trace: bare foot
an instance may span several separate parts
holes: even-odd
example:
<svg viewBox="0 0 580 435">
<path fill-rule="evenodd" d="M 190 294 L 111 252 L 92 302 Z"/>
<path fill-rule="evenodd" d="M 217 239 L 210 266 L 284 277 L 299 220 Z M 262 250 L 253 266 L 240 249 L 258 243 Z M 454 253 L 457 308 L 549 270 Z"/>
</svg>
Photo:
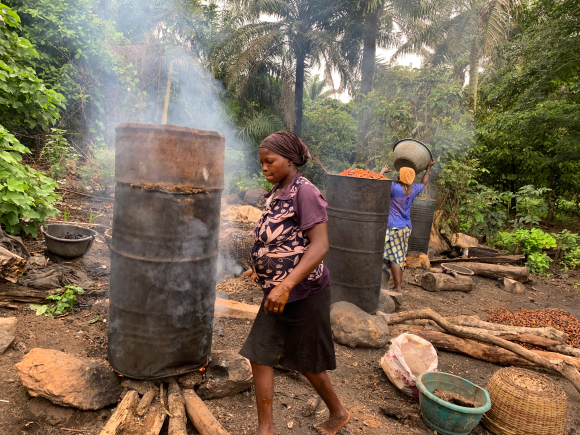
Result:
<svg viewBox="0 0 580 435">
<path fill-rule="evenodd" d="M 344 412 L 339 415 L 334 416 L 330 416 L 329 419 L 324 422 L 319 424 L 315 424 L 314 427 L 320 435 L 336 435 L 349 421 L 351 416 L 350 412 L 344 410 Z"/>
</svg>

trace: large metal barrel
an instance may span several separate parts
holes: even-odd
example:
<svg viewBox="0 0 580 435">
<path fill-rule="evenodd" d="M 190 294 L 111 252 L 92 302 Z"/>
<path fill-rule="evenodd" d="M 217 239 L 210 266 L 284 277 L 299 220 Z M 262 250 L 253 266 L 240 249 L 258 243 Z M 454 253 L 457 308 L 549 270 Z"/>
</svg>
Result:
<svg viewBox="0 0 580 435">
<path fill-rule="evenodd" d="M 110 306 L 108 349 L 109 363 L 119 373 L 136 379 L 153 379 L 176 375 L 205 367 L 211 350 L 217 264 L 220 203 L 223 186 L 225 141 L 223 136 L 215 132 L 168 125 L 118 124 L 116 129 L 115 179 L 116 183 L 111 252 Z"/>
<path fill-rule="evenodd" d="M 436 202 L 435 200 L 424 198 L 416 198 L 411 207 L 410 215 L 412 226 L 412 230 L 408 244 L 408 252 L 414 251 L 428 253 L 431 230 Z"/>
<path fill-rule="evenodd" d="M 376 312 L 378 308 L 381 283 L 381 275 L 385 235 L 388 221 L 391 184 L 391 180 L 379 180 L 333 175 L 329 175 L 326 195 L 328 203 L 328 234 L 330 248 L 325 260 L 331 276 L 332 302 L 347 301 L 370 313 Z"/>
</svg>

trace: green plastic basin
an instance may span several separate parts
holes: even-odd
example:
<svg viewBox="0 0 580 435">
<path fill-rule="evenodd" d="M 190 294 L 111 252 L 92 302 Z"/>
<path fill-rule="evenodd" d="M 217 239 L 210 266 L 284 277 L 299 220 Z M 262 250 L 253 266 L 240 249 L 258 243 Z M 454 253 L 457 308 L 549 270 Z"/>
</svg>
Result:
<svg viewBox="0 0 580 435">
<path fill-rule="evenodd" d="M 419 397 L 422 416 L 427 425 L 441 434 L 454 435 L 468 435 L 479 423 L 484 413 L 491 408 L 491 400 L 489 394 L 486 390 L 458 376 L 442 372 L 424 372 L 417 378 L 416 385 L 419 390 Z M 432 394 L 435 389 L 440 389 L 453 392 L 467 399 L 479 402 L 483 405 L 475 409 L 456 405 L 445 401 Z"/>
</svg>

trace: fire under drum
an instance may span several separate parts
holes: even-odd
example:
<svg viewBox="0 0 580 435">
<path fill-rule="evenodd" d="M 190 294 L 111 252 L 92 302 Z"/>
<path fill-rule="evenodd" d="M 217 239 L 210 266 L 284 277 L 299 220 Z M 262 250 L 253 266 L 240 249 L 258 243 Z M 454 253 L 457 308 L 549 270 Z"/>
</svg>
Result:
<svg viewBox="0 0 580 435">
<path fill-rule="evenodd" d="M 166 125 L 118 124 L 116 130 L 115 180 L 116 184 L 111 253 L 110 308 L 108 348 L 109 362 L 118 373 L 137 379 L 153 379 L 176 375 L 199 369 L 206 365 L 211 349 L 218 250 L 218 239 L 221 193 L 223 189 L 225 138 L 216 132 Z"/>
</svg>

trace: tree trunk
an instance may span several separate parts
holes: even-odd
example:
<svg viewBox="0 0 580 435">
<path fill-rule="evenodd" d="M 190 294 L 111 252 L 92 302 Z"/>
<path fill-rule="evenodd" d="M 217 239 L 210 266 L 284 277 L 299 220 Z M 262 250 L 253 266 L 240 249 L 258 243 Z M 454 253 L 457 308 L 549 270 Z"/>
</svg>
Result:
<svg viewBox="0 0 580 435">
<path fill-rule="evenodd" d="M 477 97 L 478 86 L 479 70 L 479 58 L 477 46 L 477 42 L 475 38 L 471 45 L 470 60 L 469 85 L 469 103 L 474 115 L 476 111 Z"/>
<path fill-rule="evenodd" d="M 433 292 L 444 291 L 453 291 L 470 292 L 473 288 L 473 281 L 471 277 L 465 276 L 458 276 L 454 277 L 443 273 L 432 273 L 428 272 L 423 275 L 421 279 L 421 285 L 425 290 Z"/>
<path fill-rule="evenodd" d="M 376 43 L 378 32 L 379 10 L 380 5 L 376 5 L 375 9 L 366 13 L 365 16 L 363 32 L 363 54 L 361 72 L 361 86 L 360 93 L 365 96 L 372 91 L 375 69 L 376 47 Z M 369 115 L 362 109 L 359 114 L 356 158 L 356 162 L 360 164 L 367 164 L 366 151 L 368 147 L 367 135 L 369 130 Z"/>
<path fill-rule="evenodd" d="M 555 212 L 555 192 L 554 188 L 551 189 L 549 193 L 548 200 L 548 207 L 547 218 L 546 218 L 549 222 L 553 221 Z"/>
<path fill-rule="evenodd" d="M 507 278 L 522 282 L 525 282 L 529 280 L 530 273 L 527 267 L 513 266 L 507 266 L 496 264 L 488 264 L 476 262 L 472 263 L 471 262 L 466 266 L 477 275 L 483 276 L 494 279 L 503 278 Z"/>
<path fill-rule="evenodd" d="M 295 98 L 296 122 L 294 129 L 294 133 L 300 136 L 302 127 L 303 117 L 303 105 L 304 83 L 305 72 L 306 52 L 301 52 L 297 53 L 296 68 Z"/>
</svg>

